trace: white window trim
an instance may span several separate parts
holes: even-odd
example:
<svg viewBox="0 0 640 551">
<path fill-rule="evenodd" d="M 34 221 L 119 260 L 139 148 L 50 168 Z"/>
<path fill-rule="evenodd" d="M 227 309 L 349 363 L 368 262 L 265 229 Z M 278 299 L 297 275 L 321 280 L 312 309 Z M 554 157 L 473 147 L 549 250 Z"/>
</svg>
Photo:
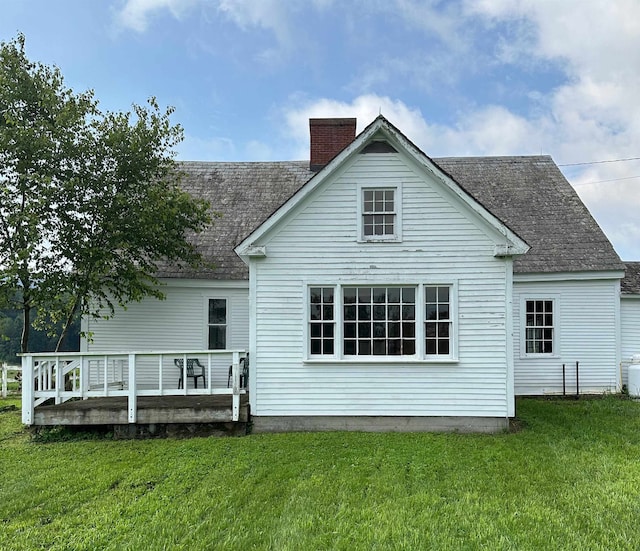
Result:
<svg viewBox="0 0 640 551">
<path fill-rule="evenodd" d="M 370 183 L 365 184 L 361 183 L 357 185 L 357 228 L 358 242 L 363 243 L 398 242 L 402 242 L 402 217 L 403 195 L 401 183 L 387 184 L 381 182 L 376 184 Z M 385 236 L 364 236 L 363 212 L 364 210 L 363 200 L 364 190 L 394 190 L 394 203 L 395 213 L 394 234 Z"/>
<path fill-rule="evenodd" d="M 520 359 L 555 359 L 560 357 L 559 349 L 560 341 L 560 302 L 558 294 L 550 293 L 539 293 L 531 294 L 527 293 L 520 296 Z M 553 353 L 526 353 L 526 301 L 552 301 L 553 325 L 553 339 L 552 343 L 553 349 Z"/>
<path fill-rule="evenodd" d="M 403 282 L 383 280 L 373 280 L 367 277 L 361 279 L 345 282 L 303 282 L 304 312 L 304 327 L 303 331 L 304 347 L 304 362 L 310 364 L 336 363 L 361 364 L 381 363 L 398 364 L 415 363 L 436 364 L 449 363 L 453 364 L 459 362 L 458 349 L 458 280 L 441 281 Z M 343 338 L 343 287 L 401 287 L 416 286 L 416 355 L 392 356 L 370 355 L 364 356 L 345 356 L 343 352 L 344 347 Z M 448 286 L 450 290 L 450 301 L 452 329 L 451 333 L 450 354 L 446 355 L 427 355 L 425 339 L 425 317 L 426 313 L 425 298 L 425 287 Z M 310 355 L 310 336 L 309 332 L 310 312 L 309 295 L 311 287 L 334 287 L 334 355 Z"/>
<path fill-rule="evenodd" d="M 203 344 L 203 350 L 209 350 L 209 326 L 210 328 L 209 319 L 209 300 L 225 300 L 226 306 L 226 324 L 225 349 L 230 349 L 230 343 L 232 328 L 230 310 L 231 312 L 231 301 L 229 296 L 211 295 L 204 295 L 204 305 L 204 311 Z"/>
</svg>

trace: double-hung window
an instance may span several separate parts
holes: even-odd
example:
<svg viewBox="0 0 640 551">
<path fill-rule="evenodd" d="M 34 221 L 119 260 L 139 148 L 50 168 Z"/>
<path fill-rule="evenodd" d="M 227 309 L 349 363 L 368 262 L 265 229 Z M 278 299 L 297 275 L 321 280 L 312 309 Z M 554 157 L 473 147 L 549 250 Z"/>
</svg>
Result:
<svg viewBox="0 0 640 551">
<path fill-rule="evenodd" d="M 554 301 L 550 299 L 525 300 L 525 323 L 524 346 L 525 354 L 554 354 Z"/>
<path fill-rule="evenodd" d="M 308 286 L 308 344 L 309 358 L 331 357 L 335 359 L 352 359 L 370 357 L 409 357 L 413 359 L 438 360 L 455 360 L 455 294 L 453 285 L 356 285 Z"/>
<path fill-rule="evenodd" d="M 213 350 L 222 350 L 226 349 L 227 333 L 227 303 L 226 299 L 209 299 L 208 304 L 208 349 Z"/>
<path fill-rule="evenodd" d="M 365 241 L 396 241 L 400 240 L 401 227 L 400 206 L 401 195 L 400 188 L 396 186 L 376 187 L 362 186 L 360 190 L 359 207 L 359 214 L 360 240 Z"/>
<path fill-rule="evenodd" d="M 427 356 L 449 355 L 451 350 L 452 328 L 451 297 L 450 286 L 425 286 L 425 305 L 426 309 L 425 324 L 425 352 Z"/>
<path fill-rule="evenodd" d="M 310 287 L 309 292 L 310 298 L 309 315 L 310 355 L 334 355 L 335 316 L 334 311 L 334 287 Z"/>
</svg>

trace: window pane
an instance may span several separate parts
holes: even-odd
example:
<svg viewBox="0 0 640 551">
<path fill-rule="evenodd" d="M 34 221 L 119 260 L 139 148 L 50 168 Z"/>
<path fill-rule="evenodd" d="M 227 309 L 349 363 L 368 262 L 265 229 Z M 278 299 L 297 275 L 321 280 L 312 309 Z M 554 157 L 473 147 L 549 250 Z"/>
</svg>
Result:
<svg viewBox="0 0 640 551">
<path fill-rule="evenodd" d="M 384 340 L 379 340 L 377 339 L 373 341 L 373 354 L 376 355 L 386 355 L 386 341 Z"/>
<path fill-rule="evenodd" d="M 347 355 L 356 355 L 356 341 L 354 340 L 346 341 L 345 339 L 344 346 L 344 354 Z"/>
<path fill-rule="evenodd" d="M 322 349 L 323 354 L 333 355 L 334 351 L 334 341 L 332 340 L 324 340 L 323 343 L 323 351 Z"/>
<path fill-rule="evenodd" d="M 226 324 L 226 299 L 209 299 L 209 324 Z"/>
<path fill-rule="evenodd" d="M 347 320 L 351 321 L 352 320 L 356 320 L 356 306 L 345 306 L 344 309 L 344 319 Z"/>
<path fill-rule="evenodd" d="M 378 305 L 373 307 L 373 319 L 376 320 L 385 320 L 386 318 L 386 307 L 383 305 L 378 306 Z"/>
<path fill-rule="evenodd" d="M 444 340 L 440 339 L 442 340 L 438 340 L 438 353 L 444 355 L 449 354 L 449 342 L 448 340 Z"/>
<path fill-rule="evenodd" d="M 400 339 L 392 339 L 388 341 L 388 354 L 391 355 L 400 355 L 402 354 L 402 350 L 401 341 Z"/>
<path fill-rule="evenodd" d="M 449 302 L 449 288 L 445 286 L 440 286 L 442 287 L 438 287 L 438 302 Z"/>
<path fill-rule="evenodd" d="M 318 304 L 312 304 L 310 307 L 310 319 L 313 320 L 320 320 L 321 318 L 321 306 Z"/>
<path fill-rule="evenodd" d="M 383 321 L 383 323 L 373 323 L 373 337 L 376 338 L 382 338 L 386 337 L 386 325 Z"/>
<path fill-rule="evenodd" d="M 415 323 L 411 322 L 403 322 L 402 325 L 402 336 L 406 338 L 409 337 L 415 337 Z"/>
<path fill-rule="evenodd" d="M 443 320 L 448 320 L 449 318 L 449 306 L 448 304 L 442 305 L 442 304 L 438 306 L 438 319 Z"/>
<path fill-rule="evenodd" d="M 402 343 L 403 353 L 403 354 L 408 355 L 414 355 L 415 353 L 415 340 L 411 339 L 403 339 Z"/>
<path fill-rule="evenodd" d="M 354 323 L 345 323 L 344 326 L 344 334 L 345 338 L 355 338 L 356 336 L 356 324 Z"/>
<path fill-rule="evenodd" d="M 314 304 L 320 303 L 322 298 L 321 289 L 316 287 L 312 287 L 314 288 L 310 288 L 310 301 L 313 305 Z"/>
<path fill-rule="evenodd" d="M 361 303 L 370 303 L 371 301 L 371 288 L 358 288 L 358 302 Z"/>
<path fill-rule="evenodd" d="M 358 306 L 358 320 L 370 320 L 371 318 L 371 306 L 365 305 L 367 306 Z"/>
<path fill-rule="evenodd" d="M 388 323 L 388 337 L 392 338 L 395 337 L 400 337 L 400 323 L 397 323 L 392 322 Z"/>
<path fill-rule="evenodd" d="M 390 288 L 388 291 L 388 302 L 391 303 L 400 303 L 400 291 L 402 291 L 398 288 Z"/>
<path fill-rule="evenodd" d="M 322 295 L 322 299 L 325 304 L 333 304 L 334 300 L 334 289 L 330 287 L 325 287 L 327 288 L 323 288 Z"/>
<path fill-rule="evenodd" d="M 346 304 L 355 304 L 356 300 L 356 289 L 354 288 L 346 288 L 343 290 L 344 302 Z"/>
<path fill-rule="evenodd" d="M 437 292 L 436 287 L 426 287 L 425 291 L 426 295 L 426 302 L 429 303 L 434 303 L 436 302 Z"/>
<path fill-rule="evenodd" d="M 209 326 L 208 349 L 213 350 L 224 350 L 226 347 L 226 326 Z"/>
<path fill-rule="evenodd" d="M 321 354 L 322 346 L 322 340 L 320 339 L 313 339 L 311 340 L 310 353 L 313 354 Z"/>
<path fill-rule="evenodd" d="M 373 291 L 373 302 L 379 304 L 384 304 L 386 301 L 386 289 L 384 288 L 374 288 Z"/>
<path fill-rule="evenodd" d="M 324 305 L 323 308 L 323 319 L 326 320 L 333 320 L 333 305 Z"/>
<path fill-rule="evenodd" d="M 426 319 L 429 320 L 436 320 L 437 318 L 437 305 L 435 304 L 427 304 L 426 307 Z"/>
<path fill-rule="evenodd" d="M 310 336 L 313 338 L 317 338 L 321 337 L 322 330 L 320 324 L 311 324 L 310 327 Z"/>
<path fill-rule="evenodd" d="M 366 338 L 371 337 L 371 324 L 369 323 L 359 323 L 358 326 L 358 337 L 361 338 Z"/>
<path fill-rule="evenodd" d="M 415 309 L 413 305 L 403 305 L 402 308 L 402 319 L 405 320 L 411 320 L 415 319 Z"/>
<path fill-rule="evenodd" d="M 411 287 L 409 288 L 403 288 L 402 291 L 402 301 L 405 303 L 415 303 L 415 288 Z"/>
<path fill-rule="evenodd" d="M 359 340 L 358 343 L 358 355 L 371 355 L 371 342 L 368 340 Z"/>
<path fill-rule="evenodd" d="M 326 323 L 322 324 L 322 336 L 326 339 L 333 340 L 334 334 L 334 324 L 332 323 Z"/>
<path fill-rule="evenodd" d="M 435 355 L 436 353 L 436 341 L 433 339 L 427 339 L 426 344 L 426 354 L 431 355 Z"/>
<path fill-rule="evenodd" d="M 400 320 L 400 306 L 392 305 L 388 307 L 388 319 L 394 321 Z"/>
</svg>

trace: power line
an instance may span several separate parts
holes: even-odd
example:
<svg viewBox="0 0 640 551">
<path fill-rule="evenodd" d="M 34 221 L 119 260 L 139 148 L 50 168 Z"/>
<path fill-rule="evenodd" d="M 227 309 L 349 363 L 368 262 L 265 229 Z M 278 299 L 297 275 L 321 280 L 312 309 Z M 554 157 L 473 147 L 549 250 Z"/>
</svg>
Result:
<svg viewBox="0 0 640 551">
<path fill-rule="evenodd" d="M 608 163 L 625 162 L 629 161 L 640 160 L 640 157 L 635 157 L 631 158 L 625 158 L 608 160 L 604 160 L 585 162 L 562 164 L 556 166 L 562 167 L 575 166 L 588 165 Z"/>
<path fill-rule="evenodd" d="M 596 184 L 626 180 L 635 179 L 640 178 L 640 174 L 636 176 L 626 177 L 613 179 L 596 181 L 579 183 L 573 184 L 576 186 L 580 186 Z"/>
</svg>

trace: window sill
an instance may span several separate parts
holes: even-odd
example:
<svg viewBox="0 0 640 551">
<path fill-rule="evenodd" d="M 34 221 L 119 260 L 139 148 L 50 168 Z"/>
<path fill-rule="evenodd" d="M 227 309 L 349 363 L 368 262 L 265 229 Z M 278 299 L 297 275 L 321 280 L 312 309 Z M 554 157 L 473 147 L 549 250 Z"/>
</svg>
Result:
<svg viewBox="0 0 640 551">
<path fill-rule="evenodd" d="M 358 239 L 358 243 L 401 243 L 403 239 L 396 237 L 386 237 L 388 238 L 381 237 L 377 238 L 362 238 Z"/>
<path fill-rule="evenodd" d="M 521 354 L 520 357 L 521 360 L 525 360 L 546 359 L 560 359 L 560 356 L 556 354 L 550 353 L 552 354 L 539 353 L 541 354 Z"/>
<path fill-rule="evenodd" d="M 337 358 L 333 357 L 323 358 L 308 358 L 303 360 L 303 363 L 311 365 L 318 364 L 414 364 L 418 365 L 425 364 L 458 364 L 460 360 L 452 358 L 414 358 L 392 357 L 394 358 L 384 357 L 364 356 L 361 358 Z"/>
</svg>

